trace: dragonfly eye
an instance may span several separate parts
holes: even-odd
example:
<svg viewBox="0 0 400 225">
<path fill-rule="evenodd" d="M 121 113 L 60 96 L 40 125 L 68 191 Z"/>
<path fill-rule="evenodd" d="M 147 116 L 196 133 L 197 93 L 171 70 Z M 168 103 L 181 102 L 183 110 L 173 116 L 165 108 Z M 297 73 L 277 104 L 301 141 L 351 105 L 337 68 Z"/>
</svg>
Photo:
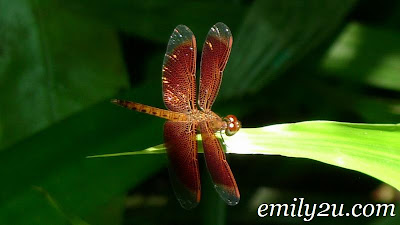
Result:
<svg viewBox="0 0 400 225">
<path fill-rule="evenodd" d="M 235 134 L 241 127 L 241 124 L 239 120 L 233 115 L 229 115 L 224 118 L 224 119 L 227 123 L 227 128 L 226 126 L 225 132 L 227 136 L 231 136 Z"/>
</svg>

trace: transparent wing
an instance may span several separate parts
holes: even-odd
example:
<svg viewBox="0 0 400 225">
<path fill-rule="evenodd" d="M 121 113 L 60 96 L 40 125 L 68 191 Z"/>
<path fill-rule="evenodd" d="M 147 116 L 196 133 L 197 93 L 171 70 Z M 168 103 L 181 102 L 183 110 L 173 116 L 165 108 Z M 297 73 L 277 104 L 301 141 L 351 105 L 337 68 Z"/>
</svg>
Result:
<svg viewBox="0 0 400 225">
<path fill-rule="evenodd" d="M 164 126 L 164 138 L 167 149 L 167 153 L 169 161 L 169 169 L 170 179 L 176 196 L 182 207 L 186 209 L 194 208 L 199 202 L 201 193 L 200 178 L 198 166 L 196 132 L 196 127 L 194 123 L 186 122 L 175 122 L 167 121 Z"/>
<path fill-rule="evenodd" d="M 229 57 L 233 40 L 232 35 L 229 29 L 225 24 L 221 23 L 217 23 L 210 29 L 203 47 L 201 62 L 200 90 L 198 99 L 199 103 L 199 107 L 204 110 L 210 110 L 215 100 L 219 90 L 224 70 Z"/>
<path fill-rule="evenodd" d="M 221 144 L 216 137 L 210 125 L 206 122 L 201 122 L 200 125 L 205 158 L 208 170 L 210 174 L 217 192 L 220 196 L 227 204 L 231 205 L 235 205 L 239 202 L 240 198 L 240 194 L 234 177 L 228 164 L 224 153 Z"/>
<path fill-rule="evenodd" d="M 165 106 L 170 110 L 174 111 L 187 113 L 196 107 L 196 79 L 195 75 L 196 71 L 196 40 L 191 30 L 187 27 L 183 25 L 178 25 L 171 34 L 166 53 L 165 53 L 162 71 L 163 98 Z"/>
</svg>

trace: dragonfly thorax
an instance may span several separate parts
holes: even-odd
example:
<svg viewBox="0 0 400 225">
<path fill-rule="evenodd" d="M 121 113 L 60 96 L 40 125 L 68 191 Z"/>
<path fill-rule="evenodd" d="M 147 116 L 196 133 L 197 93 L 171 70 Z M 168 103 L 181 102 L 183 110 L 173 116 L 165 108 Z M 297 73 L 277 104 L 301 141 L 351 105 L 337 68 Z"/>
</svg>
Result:
<svg viewBox="0 0 400 225">
<path fill-rule="evenodd" d="M 211 111 L 205 111 L 197 110 L 193 110 L 188 116 L 188 120 L 194 122 L 201 122 L 206 121 L 221 120 L 222 122 L 222 118 L 218 116 L 218 115 Z"/>
<path fill-rule="evenodd" d="M 214 132 L 221 131 L 225 131 L 225 135 L 231 136 L 235 134 L 241 127 L 241 124 L 239 120 L 233 115 L 229 115 L 223 118 L 222 118 L 215 113 L 211 111 L 205 111 L 198 110 L 194 111 L 188 115 L 188 120 L 191 122 L 197 123 L 206 122 L 212 125 Z"/>
<path fill-rule="evenodd" d="M 195 110 L 196 111 L 192 111 L 188 116 L 188 120 L 191 122 L 198 123 L 206 122 L 212 125 L 214 131 L 216 132 L 221 130 L 225 130 L 227 126 L 227 122 L 222 118 L 215 113 L 211 111 L 207 111 Z"/>
</svg>

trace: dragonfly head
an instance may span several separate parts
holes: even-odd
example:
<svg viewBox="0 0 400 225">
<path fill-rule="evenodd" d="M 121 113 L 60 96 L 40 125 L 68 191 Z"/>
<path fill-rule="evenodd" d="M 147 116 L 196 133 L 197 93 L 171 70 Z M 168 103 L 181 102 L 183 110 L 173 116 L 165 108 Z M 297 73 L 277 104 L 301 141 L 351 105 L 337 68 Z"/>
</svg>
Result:
<svg viewBox="0 0 400 225">
<path fill-rule="evenodd" d="M 229 115 L 224 118 L 224 122 L 225 120 L 227 124 L 225 131 L 225 133 L 227 136 L 231 136 L 233 135 L 241 128 L 241 124 L 239 120 L 233 115 Z"/>
</svg>

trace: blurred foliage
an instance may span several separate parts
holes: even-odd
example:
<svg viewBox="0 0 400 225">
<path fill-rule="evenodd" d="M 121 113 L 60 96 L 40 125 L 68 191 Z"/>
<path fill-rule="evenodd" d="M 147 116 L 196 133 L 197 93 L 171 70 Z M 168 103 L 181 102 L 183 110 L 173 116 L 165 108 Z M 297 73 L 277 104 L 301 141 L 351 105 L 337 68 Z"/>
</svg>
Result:
<svg viewBox="0 0 400 225">
<path fill-rule="evenodd" d="M 2 105 L 0 109 L 0 147 L 5 147 L 46 127 L 105 98 L 114 95 L 121 87 L 127 87 L 127 79 L 116 32 L 94 21 L 86 20 L 65 10 L 60 6 L 40 2 L 36 1 L 0 1 L 0 41 L 1 45 L 0 58 L 0 89 L 1 93 L 0 101 Z"/>
<path fill-rule="evenodd" d="M 163 56 L 169 36 L 175 26 L 181 23 L 189 26 L 195 34 L 200 49 L 209 28 L 220 20 L 231 28 L 234 40 L 231 56 L 214 110 L 222 114 L 230 113 L 238 115 L 245 127 L 260 127 L 265 125 L 318 119 L 365 123 L 400 123 L 399 62 L 400 3 L 394 0 L 374 1 L 263 1 L 259 0 L 205 1 L 70 0 L 22 0 L 16 1 L 0 0 L 0 174 L 2 181 L 0 192 L 0 224 L 67 224 L 76 221 L 91 224 L 186 224 L 190 222 L 209 224 L 298 224 L 304 222 L 297 218 L 258 218 L 255 213 L 258 204 L 272 200 L 283 203 L 301 195 L 313 202 L 337 202 L 347 204 L 381 201 L 370 197 L 381 182 L 355 171 L 346 170 L 310 160 L 270 156 L 229 155 L 230 164 L 241 191 L 242 202 L 236 207 L 227 207 L 220 202 L 202 169 L 203 198 L 199 207 L 192 211 L 183 211 L 174 197 L 168 179 L 163 156 L 142 156 L 87 160 L 86 156 L 140 150 L 162 143 L 162 120 L 115 107 L 108 102 L 110 97 L 120 97 L 162 108 L 160 76 Z M 398 218 L 317 218 L 310 224 L 394 224 Z"/>
<path fill-rule="evenodd" d="M 400 67 L 400 32 L 381 28 L 368 27 L 358 24 L 349 24 L 325 57 L 321 65 L 322 69 L 328 74 L 336 76 L 340 76 L 344 79 L 348 79 L 353 82 L 364 82 L 369 85 L 390 90 L 400 91 L 400 77 L 397 73 Z M 381 43 L 378 45 L 373 43 Z"/>
<path fill-rule="evenodd" d="M 264 87 L 266 82 L 274 76 L 277 76 L 303 57 L 328 37 L 334 31 L 353 5 L 355 1 L 321 1 L 316 0 L 308 1 L 263 1 L 255 1 L 243 21 L 236 36 L 234 37 L 236 41 L 232 51 L 235 52 L 226 68 L 226 74 L 230 74 L 230 79 L 224 80 L 223 85 L 237 88 L 223 88 L 219 94 L 220 98 L 234 96 L 243 96 L 244 94 L 253 93 Z"/>
<path fill-rule="evenodd" d="M 223 21 L 231 26 L 235 26 L 239 24 L 248 6 L 239 2 L 232 1 L 228 3 L 221 1 L 190 1 L 180 0 L 172 2 L 168 1 L 150 0 L 146 1 L 134 0 L 116 0 L 112 1 L 104 0 L 99 1 L 87 0 L 74 0 L 70 1 L 60 0 L 56 0 L 62 4 L 69 8 L 73 11 L 79 13 L 89 16 L 129 34 L 156 42 L 164 44 L 168 42 L 165 37 L 169 37 L 175 27 L 179 24 L 183 23 L 188 26 L 193 30 L 204 30 L 203 35 L 197 37 L 198 43 L 204 42 L 206 34 L 210 26 L 216 23 L 215 21 Z"/>
</svg>

